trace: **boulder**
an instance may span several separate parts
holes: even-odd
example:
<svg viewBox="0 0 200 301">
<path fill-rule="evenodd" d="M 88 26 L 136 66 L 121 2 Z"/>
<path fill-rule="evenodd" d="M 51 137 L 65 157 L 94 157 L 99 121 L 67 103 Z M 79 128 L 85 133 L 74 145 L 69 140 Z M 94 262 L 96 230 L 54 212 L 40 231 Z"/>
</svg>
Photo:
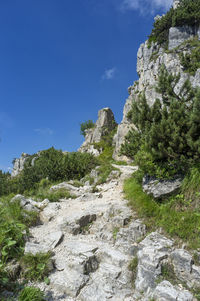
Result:
<svg viewBox="0 0 200 301">
<path fill-rule="evenodd" d="M 30 242 L 26 242 L 25 247 L 24 253 L 26 254 L 28 253 L 32 253 L 30 254 L 35 255 L 39 253 L 47 253 L 51 248 L 43 244 L 39 244 Z"/>
<path fill-rule="evenodd" d="M 21 207 L 25 210 L 30 212 L 32 211 L 39 212 L 38 207 L 38 203 L 30 198 L 26 198 L 22 195 L 18 194 L 12 198 L 11 201 L 12 202 L 19 201 Z"/>
<path fill-rule="evenodd" d="M 156 232 L 153 232 L 144 239 L 139 245 L 139 250 L 137 254 L 138 260 L 137 273 L 135 283 L 135 288 L 140 292 L 145 292 L 148 290 L 154 289 L 156 286 L 156 282 L 158 278 L 161 274 L 161 262 L 169 256 L 170 250 L 173 244 L 173 242 L 160 234 Z"/>
<path fill-rule="evenodd" d="M 169 180 L 160 180 L 150 176 L 145 176 L 143 179 L 142 187 L 144 192 L 151 195 L 156 199 L 160 199 L 165 198 L 177 192 L 180 187 L 181 187 L 182 179 L 179 177 Z"/>
<path fill-rule="evenodd" d="M 162 282 L 158 284 L 152 296 L 152 297 L 154 300 L 165 301 L 190 301 L 194 300 L 194 298 L 192 294 L 188 291 L 186 290 L 182 290 L 179 288 L 174 286 L 168 281 L 162 281 Z"/>
<path fill-rule="evenodd" d="M 188 287 L 194 287 L 198 289 L 200 288 L 200 267 L 195 265 L 194 264 L 192 257 L 189 252 L 183 249 L 176 249 L 171 253 L 170 258 L 172 262 L 176 276 L 180 281 L 187 283 Z"/>
<path fill-rule="evenodd" d="M 55 203 L 49 203 L 40 214 L 40 219 L 43 223 L 47 223 L 48 222 L 57 216 L 57 213 L 60 208 L 60 204 L 57 202 L 53 202 Z"/>
</svg>

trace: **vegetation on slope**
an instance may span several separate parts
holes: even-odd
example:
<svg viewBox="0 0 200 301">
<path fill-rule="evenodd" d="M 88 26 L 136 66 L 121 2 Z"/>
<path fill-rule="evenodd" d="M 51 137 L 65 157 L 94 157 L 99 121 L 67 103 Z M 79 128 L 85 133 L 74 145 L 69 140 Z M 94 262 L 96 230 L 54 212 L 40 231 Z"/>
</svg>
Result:
<svg viewBox="0 0 200 301">
<path fill-rule="evenodd" d="M 198 68 L 199 70 L 200 66 L 200 42 L 198 38 L 197 37 L 193 37 L 195 38 L 188 40 L 185 42 L 184 43 L 186 46 L 187 47 L 191 49 L 191 50 L 186 52 L 186 53 L 181 52 L 180 55 L 180 61 L 184 71 L 185 72 L 189 73 L 189 74 L 194 76 Z"/>
<path fill-rule="evenodd" d="M 151 42 L 156 42 L 161 45 L 167 48 L 167 44 L 169 32 L 170 27 L 183 26 L 183 25 L 198 26 L 200 23 L 200 0 L 182 0 L 180 4 L 175 10 L 172 8 L 164 15 L 160 18 L 155 21 L 153 27 L 152 31 L 149 37 L 149 42 L 151 45 Z"/>
<path fill-rule="evenodd" d="M 0 173 L 0 182 L 1 187 L 0 196 L 5 194 L 14 193 L 23 193 L 30 190 L 37 189 L 40 181 L 47 178 L 49 182 L 53 183 L 59 181 L 64 181 L 72 179 L 80 179 L 90 172 L 91 169 L 94 168 L 97 163 L 96 159 L 90 154 L 86 153 L 73 152 L 71 153 L 64 153 L 60 150 L 55 150 L 53 147 L 49 149 L 42 151 L 39 156 L 35 159 L 34 164 L 31 164 L 34 155 L 27 160 L 24 167 L 23 171 L 17 177 L 11 178 L 9 174 Z"/>
<path fill-rule="evenodd" d="M 128 200 L 130 205 L 137 213 L 139 217 L 143 219 L 146 224 L 149 231 L 153 231 L 160 227 L 162 227 L 165 232 L 170 235 L 176 239 L 181 240 L 185 242 L 189 248 L 195 249 L 200 247 L 200 208 L 199 197 L 198 200 L 198 205 L 193 204 L 192 200 L 188 199 L 188 190 L 183 185 L 183 189 L 182 193 L 175 196 L 161 203 L 154 200 L 153 198 L 142 191 L 141 183 L 138 179 L 138 175 L 134 174 L 131 178 L 125 181 L 124 189 L 125 195 Z M 188 176 L 187 181 L 188 187 L 194 181 L 193 177 Z M 198 184 L 198 192 L 200 187 L 199 183 L 200 177 L 195 179 L 195 183 Z M 196 188 L 192 191 L 195 195 Z M 200 169 L 199 172 L 200 175 Z"/>
<path fill-rule="evenodd" d="M 140 96 L 139 101 L 133 101 L 133 105 L 132 109 L 129 113 L 129 117 L 138 130 L 132 130 L 126 138 L 125 144 L 122 147 L 122 153 L 134 159 L 144 173 L 162 178 L 167 178 L 179 173 L 185 174 L 188 168 L 200 163 L 200 137 L 199 139 L 200 125 L 199 115 L 200 107 L 200 91 L 192 88 L 190 82 L 186 81 L 181 88 L 179 94 L 175 93 L 174 87 L 180 79 L 180 75 L 175 75 L 169 74 L 164 66 L 162 66 L 158 82 L 157 91 L 162 95 L 162 103 L 158 98 L 152 106 L 149 106 L 144 95 Z"/>
</svg>

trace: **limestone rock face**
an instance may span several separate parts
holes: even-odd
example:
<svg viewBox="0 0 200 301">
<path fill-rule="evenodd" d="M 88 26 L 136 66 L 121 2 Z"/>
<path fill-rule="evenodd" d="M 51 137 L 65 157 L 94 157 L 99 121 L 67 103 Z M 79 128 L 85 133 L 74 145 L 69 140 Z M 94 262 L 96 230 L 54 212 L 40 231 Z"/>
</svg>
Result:
<svg viewBox="0 0 200 301">
<path fill-rule="evenodd" d="M 200 70 L 197 70 L 195 75 L 193 76 L 183 71 L 183 68 L 180 61 L 179 53 L 191 53 L 191 47 L 181 43 L 197 35 L 200 40 L 200 27 L 183 26 L 181 27 L 172 27 L 169 31 L 169 49 L 167 51 L 156 43 L 152 43 L 149 45 L 148 41 L 140 45 L 137 55 L 137 71 L 139 78 L 133 85 L 128 88 L 129 97 L 127 99 L 124 108 L 122 122 L 119 124 L 116 135 L 114 137 L 114 141 L 115 148 L 113 158 L 117 160 L 120 159 L 126 159 L 125 157 L 121 157 L 120 152 L 121 146 L 124 142 L 126 135 L 133 125 L 132 125 L 127 117 L 127 115 L 131 108 L 133 100 L 137 101 L 140 94 L 144 93 L 149 105 L 153 105 L 153 104 L 157 98 L 161 100 L 162 98 L 160 94 L 156 92 L 156 88 L 158 81 L 161 66 L 164 64 L 168 72 L 174 74 L 180 73 L 180 79 L 175 88 L 175 93 L 179 93 L 182 86 L 187 79 L 190 81 L 193 87 L 200 87 Z M 174 0 L 173 5 L 175 9 L 178 6 L 180 1 Z"/>
<path fill-rule="evenodd" d="M 27 159 L 31 156 L 25 153 L 22 153 L 20 158 L 16 158 L 14 161 L 13 169 L 11 175 L 13 177 L 17 176 L 23 169 L 24 167 L 24 165 L 27 160 Z"/>
<path fill-rule="evenodd" d="M 200 39 L 199 30 L 199 28 L 197 28 L 189 26 L 185 25 L 187 26 L 178 27 L 174 27 L 170 28 L 169 33 L 169 44 L 168 49 L 171 50 L 177 47 L 185 41 L 195 36 L 196 35 L 198 35 Z"/>
<path fill-rule="evenodd" d="M 102 137 L 109 134 L 117 125 L 117 124 L 115 120 L 114 115 L 111 109 L 109 108 L 104 108 L 98 111 L 98 119 L 96 122 L 95 127 L 86 131 L 85 141 L 79 149 L 80 152 L 86 152 L 91 153 L 96 156 L 97 156 L 101 153 L 94 147 L 93 143 L 96 143 L 101 141 Z"/>
<path fill-rule="evenodd" d="M 26 161 L 32 156 L 28 154 L 23 152 L 24 153 L 22 153 L 20 158 L 17 158 L 14 160 L 13 167 L 11 174 L 12 177 L 14 177 L 20 174 L 20 173 L 24 168 Z M 31 166 L 34 166 L 34 163 L 36 159 L 40 156 L 40 151 L 36 153 L 33 157 L 31 161 Z"/>
</svg>

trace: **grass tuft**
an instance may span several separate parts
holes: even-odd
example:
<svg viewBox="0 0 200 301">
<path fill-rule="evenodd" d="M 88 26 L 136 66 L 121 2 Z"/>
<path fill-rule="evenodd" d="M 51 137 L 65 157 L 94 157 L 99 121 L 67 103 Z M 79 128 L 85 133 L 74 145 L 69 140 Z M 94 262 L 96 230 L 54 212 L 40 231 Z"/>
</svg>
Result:
<svg viewBox="0 0 200 301">
<path fill-rule="evenodd" d="M 189 248 L 193 248 L 195 249 L 200 247 L 200 213 L 195 211 L 187 211 L 189 210 L 178 211 L 174 209 L 174 199 L 172 198 L 166 203 L 157 203 L 153 198 L 142 191 L 142 187 L 137 181 L 135 176 L 134 176 L 124 182 L 124 189 L 125 195 L 128 200 L 130 205 L 137 213 L 140 218 L 143 218 L 146 224 L 149 231 L 152 231 L 161 226 L 165 232 L 169 234 L 175 238 L 180 239 L 186 242 Z"/>
</svg>

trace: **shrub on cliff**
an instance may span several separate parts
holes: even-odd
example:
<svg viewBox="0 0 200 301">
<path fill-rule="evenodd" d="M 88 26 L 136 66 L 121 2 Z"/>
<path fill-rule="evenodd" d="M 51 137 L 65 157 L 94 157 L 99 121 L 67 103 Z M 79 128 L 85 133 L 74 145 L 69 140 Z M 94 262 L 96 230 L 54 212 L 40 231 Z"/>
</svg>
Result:
<svg viewBox="0 0 200 301">
<path fill-rule="evenodd" d="M 130 132 L 126 138 L 126 142 L 122 147 L 122 153 L 134 158 L 144 172 L 149 174 L 156 175 L 160 177 L 166 177 L 178 172 L 183 173 L 190 167 L 200 161 L 200 122 L 199 118 L 200 108 L 200 91 L 192 88 L 190 82 L 186 81 L 177 95 L 174 88 L 179 79 L 179 75 L 174 76 L 168 73 L 163 65 L 160 73 L 157 90 L 162 96 L 162 103 L 158 98 L 151 108 L 148 104 L 144 95 L 140 96 L 139 101 L 133 101 L 133 106 L 129 116 L 137 129 Z"/>
<path fill-rule="evenodd" d="M 180 4 L 175 10 L 172 8 L 164 15 L 159 19 L 157 19 L 154 23 L 152 31 L 149 37 L 149 42 L 159 42 L 157 43 L 166 47 L 167 45 L 168 38 L 169 32 L 170 27 L 182 26 L 185 25 L 196 26 L 200 24 L 200 0 L 182 0 Z"/>
<path fill-rule="evenodd" d="M 87 120 L 89 121 L 86 121 L 80 124 L 80 134 L 84 136 L 85 138 L 86 134 L 86 130 L 90 129 L 95 127 L 95 123 L 91 120 Z"/>
</svg>

